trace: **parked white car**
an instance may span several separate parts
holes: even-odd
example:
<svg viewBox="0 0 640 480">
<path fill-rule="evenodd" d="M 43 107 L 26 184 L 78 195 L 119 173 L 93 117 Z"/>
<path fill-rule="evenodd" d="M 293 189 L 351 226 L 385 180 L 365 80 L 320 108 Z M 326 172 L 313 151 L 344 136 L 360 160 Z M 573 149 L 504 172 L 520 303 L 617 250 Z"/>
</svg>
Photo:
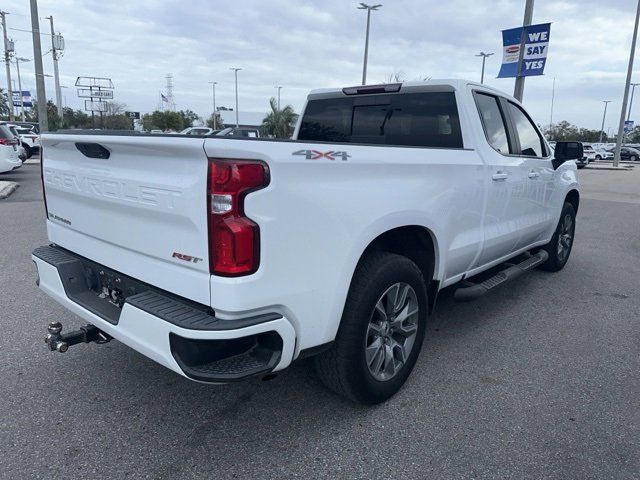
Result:
<svg viewBox="0 0 640 480">
<path fill-rule="evenodd" d="M 555 272 L 565 267 L 572 249 L 579 195 L 575 160 L 584 156 L 579 142 L 557 142 L 554 157 L 536 124 L 517 100 L 485 85 L 459 80 L 426 81 L 311 91 L 292 140 L 212 137 L 44 134 L 42 167 L 49 244 L 33 251 L 40 289 L 89 323 L 79 330 L 63 333 L 60 322 L 49 324 L 47 346 L 62 353 L 75 344 L 115 338 L 184 377 L 201 382 L 224 383 L 281 371 L 298 359 L 314 355 L 320 378 L 332 389 L 353 400 L 370 404 L 384 401 L 399 390 L 413 369 L 423 344 L 428 314 L 434 309 L 439 290 L 456 284 L 455 300 L 466 301 L 488 293 L 536 267 Z M 488 280 L 475 280 L 476 275 L 498 266 L 502 269 Z M 532 283 L 526 295 L 546 295 Z"/>
<path fill-rule="evenodd" d="M 189 127 L 178 133 L 184 135 L 201 136 L 205 136 L 213 134 L 216 131 L 211 128 L 202 126 L 195 127 Z"/>
<path fill-rule="evenodd" d="M 22 160 L 19 158 L 18 143 L 13 134 L 6 125 L 0 125 L 0 173 L 4 173 L 19 168 L 22 164 Z"/>
<path fill-rule="evenodd" d="M 34 155 L 39 154 L 40 148 L 39 135 L 32 129 L 23 127 L 19 125 L 7 123 L 6 125 L 19 140 L 20 145 L 24 150 L 26 158 L 30 158 Z"/>
</svg>

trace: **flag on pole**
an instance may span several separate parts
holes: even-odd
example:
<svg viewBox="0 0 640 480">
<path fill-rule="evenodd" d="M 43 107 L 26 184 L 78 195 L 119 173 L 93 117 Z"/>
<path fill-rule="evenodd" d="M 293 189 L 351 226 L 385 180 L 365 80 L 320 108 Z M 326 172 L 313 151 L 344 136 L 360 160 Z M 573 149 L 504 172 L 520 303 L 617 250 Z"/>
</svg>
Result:
<svg viewBox="0 0 640 480">
<path fill-rule="evenodd" d="M 164 102 L 168 103 L 169 101 L 167 97 L 162 93 L 160 93 L 161 97 L 161 100 Z"/>
</svg>

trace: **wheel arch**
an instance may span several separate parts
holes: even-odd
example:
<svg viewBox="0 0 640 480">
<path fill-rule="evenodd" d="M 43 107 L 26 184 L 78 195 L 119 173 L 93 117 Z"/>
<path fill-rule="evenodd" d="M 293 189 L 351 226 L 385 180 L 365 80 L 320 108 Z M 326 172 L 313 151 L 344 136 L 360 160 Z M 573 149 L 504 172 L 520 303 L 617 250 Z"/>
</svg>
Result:
<svg viewBox="0 0 640 480">
<path fill-rule="evenodd" d="M 565 201 L 569 203 L 573 206 L 576 213 L 578 212 L 579 205 L 580 201 L 580 197 L 579 193 L 577 189 L 571 189 L 567 194 L 565 198 Z"/>
</svg>

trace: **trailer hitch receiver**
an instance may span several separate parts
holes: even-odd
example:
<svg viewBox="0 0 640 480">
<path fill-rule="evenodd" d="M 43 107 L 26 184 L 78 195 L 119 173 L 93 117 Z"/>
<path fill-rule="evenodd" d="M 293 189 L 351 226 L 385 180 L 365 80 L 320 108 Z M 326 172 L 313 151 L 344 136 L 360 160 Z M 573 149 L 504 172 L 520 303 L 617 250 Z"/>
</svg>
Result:
<svg viewBox="0 0 640 480">
<path fill-rule="evenodd" d="M 59 322 L 52 322 L 47 327 L 48 333 L 45 338 L 45 342 L 50 350 L 62 353 L 66 352 L 70 346 L 81 343 L 87 343 L 94 342 L 100 344 L 109 342 L 113 338 L 93 325 L 89 324 L 69 333 L 62 333 L 63 325 Z"/>
</svg>

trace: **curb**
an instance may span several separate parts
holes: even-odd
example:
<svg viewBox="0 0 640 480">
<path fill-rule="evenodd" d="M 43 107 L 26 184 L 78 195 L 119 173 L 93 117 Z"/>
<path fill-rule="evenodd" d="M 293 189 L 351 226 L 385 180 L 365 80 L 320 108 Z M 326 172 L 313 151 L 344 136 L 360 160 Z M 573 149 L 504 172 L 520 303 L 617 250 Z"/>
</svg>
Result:
<svg viewBox="0 0 640 480">
<path fill-rule="evenodd" d="M 612 166 L 610 167 L 603 167 L 599 166 L 597 167 L 593 167 L 585 166 L 585 169 L 594 170 L 615 171 L 632 171 L 633 167 L 632 166 L 622 167 L 617 167 L 617 168 Z"/>
<path fill-rule="evenodd" d="M 16 182 L 8 182 L 0 181 L 0 200 L 4 199 L 10 196 L 19 186 L 20 185 Z"/>
</svg>

